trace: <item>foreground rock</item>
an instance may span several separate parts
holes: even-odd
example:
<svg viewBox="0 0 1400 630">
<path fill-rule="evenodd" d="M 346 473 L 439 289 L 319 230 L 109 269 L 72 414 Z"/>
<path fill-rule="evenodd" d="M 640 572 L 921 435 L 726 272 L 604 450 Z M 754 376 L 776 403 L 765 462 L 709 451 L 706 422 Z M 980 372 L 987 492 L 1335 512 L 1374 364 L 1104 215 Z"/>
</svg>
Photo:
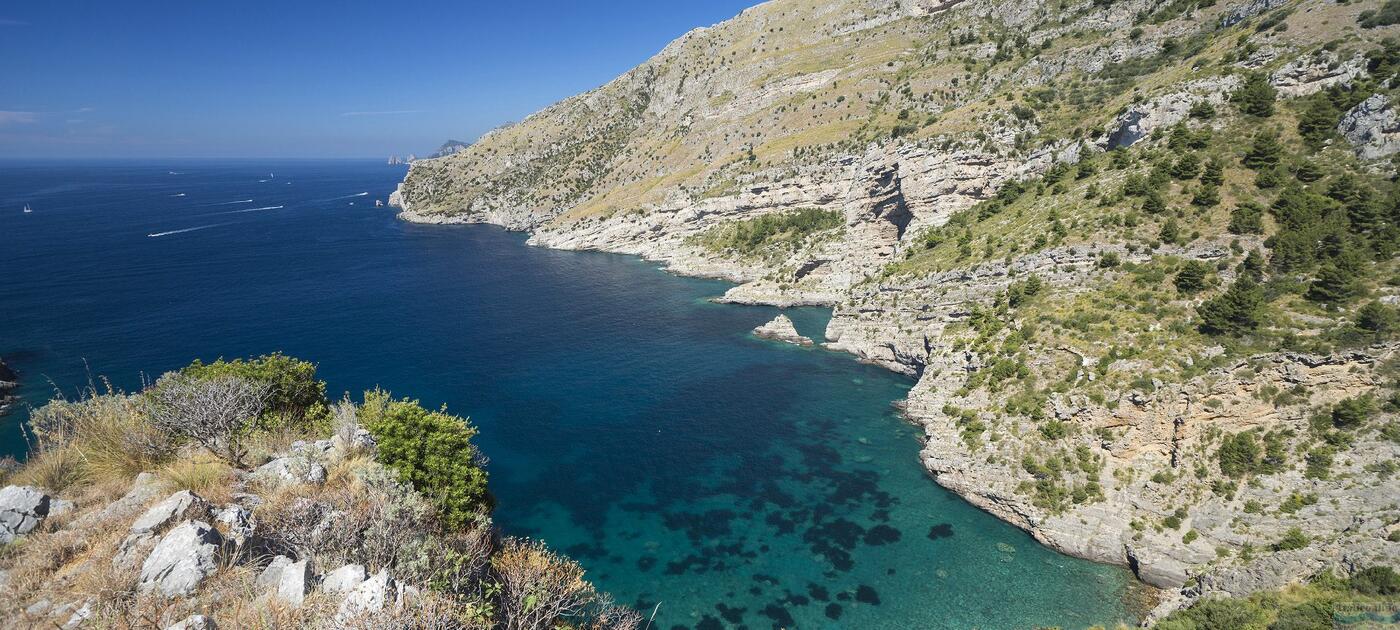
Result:
<svg viewBox="0 0 1400 630">
<path fill-rule="evenodd" d="M 797 332 L 793 323 L 786 315 L 780 314 L 771 321 L 754 329 L 753 334 L 758 337 L 791 343 L 796 345 L 807 346 L 813 345 L 813 341 Z"/>
<path fill-rule="evenodd" d="M 188 595 L 192 594 L 206 578 L 216 572 L 223 557 L 224 540 L 217 530 L 205 522 L 197 521 L 188 521 L 176 527 L 160 539 L 141 567 L 138 588 L 143 591 L 155 591 L 168 597 Z"/>
<path fill-rule="evenodd" d="M 49 515 L 52 498 L 37 488 L 26 486 L 9 486 L 0 491 L 0 545 L 12 542 L 19 536 L 31 532 Z"/>
</svg>

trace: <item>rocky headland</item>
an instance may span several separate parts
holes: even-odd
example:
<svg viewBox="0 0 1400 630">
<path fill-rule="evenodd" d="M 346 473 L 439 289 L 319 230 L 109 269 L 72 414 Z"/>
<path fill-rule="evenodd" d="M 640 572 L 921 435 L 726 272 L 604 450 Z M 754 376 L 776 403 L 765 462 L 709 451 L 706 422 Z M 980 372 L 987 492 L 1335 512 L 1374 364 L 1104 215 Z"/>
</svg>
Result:
<svg viewBox="0 0 1400 630">
<path fill-rule="evenodd" d="M 663 262 L 676 273 L 731 280 L 725 302 L 833 308 L 824 345 L 917 378 L 905 413 L 926 431 L 922 462 L 938 482 L 1064 553 L 1128 566 L 1145 582 L 1166 590 L 1159 617 L 1208 595 L 1237 596 L 1400 561 L 1400 451 L 1394 239 L 1400 220 L 1391 157 L 1400 151 L 1393 106 L 1400 8 L 1381 2 L 1238 0 L 1211 3 L 774 0 L 715 26 L 692 31 L 616 80 L 492 132 L 450 156 L 415 162 L 392 199 L 404 220 L 428 223 L 491 223 L 531 232 L 531 245 L 632 254 Z"/>
</svg>

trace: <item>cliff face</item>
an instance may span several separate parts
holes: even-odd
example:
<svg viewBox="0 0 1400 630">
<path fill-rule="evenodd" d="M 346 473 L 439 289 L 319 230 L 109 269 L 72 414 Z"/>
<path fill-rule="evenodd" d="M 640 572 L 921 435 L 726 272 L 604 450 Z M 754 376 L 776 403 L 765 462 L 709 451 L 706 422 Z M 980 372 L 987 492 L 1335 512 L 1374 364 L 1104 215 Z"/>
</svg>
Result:
<svg viewBox="0 0 1400 630">
<path fill-rule="evenodd" d="M 1389 57 L 1397 27 L 1358 25 L 1379 3 L 1245 1 L 1208 3 L 776 0 L 710 28 L 691 31 L 629 74 L 496 131 L 450 157 L 416 162 L 393 198 L 407 221 L 488 222 L 532 232 L 532 245 L 633 254 L 664 262 L 676 273 L 726 278 L 739 283 L 722 298 L 737 303 L 832 305 L 826 345 L 918 378 L 906 414 L 927 429 L 923 461 L 939 482 L 1065 553 L 1131 566 L 1143 580 L 1181 594 L 1168 605 L 1210 592 L 1237 594 L 1400 557 L 1393 470 L 1400 451 L 1392 406 L 1381 403 L 1393 386 L 1394 336 L 1359 327 L 1366 298 L 1382 313 L 1396 300 L 1393 251 L 1380 236 L 1395 220 L 1386 158 L 1395 152 Z M 1299 194 L 1352 230 L 1336 239 L 1367 248 L 1365 271 L 1341 300 L 1318 299 L 1308 287 L 1329 263 L 1289 264 L 1283 243 L 1299 221 L 1286 211 Z M 1247 332 L 1221 333 L 1204 323 L 1198 309 L 1247 275 L 1268 286 Z M 781 218 L 807 208 L 839 214 L 840 227 L 804 226 Z M 1242 470 L 1230 459 L 1244 441 L 1270 452 Z M 1361 425 L 1326 424 L 1354 404 L 1366 408 Z M 1302 547 L 1278 543 L 1295 527 L 1309 540 Z M 1393 218 L 1369 224 L 1363 205 Z M 723 238 L 742 225 L 748 241 Z"/>
</svg>

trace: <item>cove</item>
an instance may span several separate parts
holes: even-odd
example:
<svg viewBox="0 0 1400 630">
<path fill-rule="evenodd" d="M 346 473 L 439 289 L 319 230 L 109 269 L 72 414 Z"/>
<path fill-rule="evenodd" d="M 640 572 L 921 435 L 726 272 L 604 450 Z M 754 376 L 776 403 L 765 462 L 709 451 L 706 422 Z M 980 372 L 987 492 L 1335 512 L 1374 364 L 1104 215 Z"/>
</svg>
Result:
<svg viewBox="0 0 1400 630">
<path fill-rule="evenodd" d="M 937 486 L 918 465 L 919 433 L 891 405 L 906 395 L 910 380 L 838 353 L 754 339 L 748 331 L 773 317 L 778 309 L 713 304 L 727 283 L 673 276 L 640 259 L 607 254 L 553 251 L 524 246 L 524 236 L 488 226 L 423 226 L 401 223 L 371 200 L 386 197 L 404 170 L 369 161 L 188 161 L 3 163 L 0 174 L 0 353 L 21 372 L 24 401 L 36 405 L 57 389 L 70 394 L 101 374 L 123 389 L 194 359 L 253 355 L 279 350 L 317 362 L 330 391 L 358 393 L 375 385 L 468 416 L 477 424 L 499 506 L 494 519 L 508 533 L 533 535 L 581 562 L 599 587 L 650 614 L 659 628 L 1021 628 L 1043 625 L 1075 627 L 1135 620 L 1124 602 L 1132 584 L 1126 571 L 1058 555 Z M 21 453 L 23 409 L 0 420 L 3 453 Z M 827 314 L 822 309 L 789 309 L 801 333 L 820 338 Z"/>
</svg>

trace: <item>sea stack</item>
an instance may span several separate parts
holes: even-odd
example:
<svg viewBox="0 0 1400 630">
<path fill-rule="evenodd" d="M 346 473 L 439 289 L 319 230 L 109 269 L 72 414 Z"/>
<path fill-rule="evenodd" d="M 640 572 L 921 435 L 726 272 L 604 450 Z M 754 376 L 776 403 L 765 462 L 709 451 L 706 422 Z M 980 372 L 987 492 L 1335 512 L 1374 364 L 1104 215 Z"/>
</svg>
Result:
<svg viewBox="0 0 1400 630">
<path fill-rule="evenodd" d="M 803 346 L 813 346 L 813 341 L 797 332 L 793 323 L 786 315 L 780 314 L 769 322 L 752 330 L 753 334 L 759 337 L 781 341 Z"/>
</svg>

